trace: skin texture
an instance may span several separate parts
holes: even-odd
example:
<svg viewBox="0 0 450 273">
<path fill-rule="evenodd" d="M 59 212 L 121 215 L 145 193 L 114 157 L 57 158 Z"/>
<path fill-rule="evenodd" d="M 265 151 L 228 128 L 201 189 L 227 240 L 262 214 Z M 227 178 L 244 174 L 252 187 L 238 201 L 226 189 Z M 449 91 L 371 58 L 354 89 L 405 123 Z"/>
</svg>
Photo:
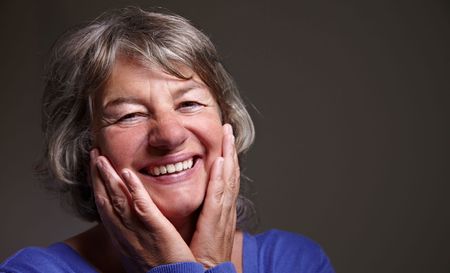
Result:
<svg viewBox="0 0 450 273">
<path fill-rule="evenodd" d="M 96 148 L 91 153 L 91 175 L 97 206 L 105 229 L 120 258 L 125 269 L 130 272 L 142 272 L 158 265 L 178 262 L 195 261 L 202 263 L 206 269 L 233 258 L 239 271 L 242 247 L 241 233 L 236 237 L 236 200 L 239 190 L 239 168 L 232 129 L 229 124 L 222 125 L 218 105 L 207 86 L 189 69 L 183 68 L 183 73 L 191 78 L 187 80 L 179 79 L 160 70 L 146 68 L 131 60 L 119 58 L 105 87 L 94 99 L 94 116 L 93 129 Z M 154 167 L 185 160 L 193 157 L 195 163 L 191 169 L 169 175 L 155 176 L 150 173 Z"/>
</svg>

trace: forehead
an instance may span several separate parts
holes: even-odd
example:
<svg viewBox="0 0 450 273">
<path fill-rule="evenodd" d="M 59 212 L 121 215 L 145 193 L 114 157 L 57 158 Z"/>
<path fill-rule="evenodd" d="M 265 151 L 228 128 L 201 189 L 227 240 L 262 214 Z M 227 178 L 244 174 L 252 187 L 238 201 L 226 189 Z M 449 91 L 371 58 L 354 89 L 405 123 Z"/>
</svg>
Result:
<svg viewBox="0 0 450 273">
<path fill-rule="evenodd" d="M 169 64 L 157 64 L 156 61 L 131 57 L 127 57 L 120 53 L 112 66 L 110 75 L 107 81 L 107 85 L 122 78 L 122 76 L 130 77 L 130 73 L 135 75 L 136 77 L 147 78 L 151 78 L 157 80 L 166 80 L 177 81 L 181 83 L 191 79 L 197 82 L 203 82 L 193 69 L 183 64 L 180 64 L 173 62 Z"/>
<path fill-rule="evenodd" d="M 156 93 L 153 91 L 163 91 L 180 92 L 195 89 L 205 89 L 209 94 L 213 95 L 208 87 L 194 71 L 188 67 L 183 65 L 178 65 L 174 66 L 182 77 L 170 74 L 164 70 L 161 66 L 144 63 L 141 61 L 119 56 L 112 67 L 111 72 L 109 77 L 103 86 L 95 95 L 95 101 L 103 100 L 111 96 L 125 96 L 136 91 L 140 91 L 147 90 Z"/>
</svg>

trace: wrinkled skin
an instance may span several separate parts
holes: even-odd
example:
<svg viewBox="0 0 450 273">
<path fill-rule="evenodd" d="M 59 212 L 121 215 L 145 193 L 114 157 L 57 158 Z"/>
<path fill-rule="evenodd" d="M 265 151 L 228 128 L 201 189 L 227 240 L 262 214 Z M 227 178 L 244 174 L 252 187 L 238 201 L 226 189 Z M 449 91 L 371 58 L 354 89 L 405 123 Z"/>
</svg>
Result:
<svg viewBox="0 0 450 273">
<path fill-rule="evenodd" d="M 194 73 L 192 80 L 180 80 L 162 72 L 148 69 L 122 59 L 116 65 L 109 83 L 102 94 L 95 100 L 96 110 L 94 123 L 96 148 L 91 151 L 91 177 L 97 206 L 102 222 L 121 256 L 124 267 L 128 272 L 145 272 L 158 265 L 180 262 L 196 261 L 209 268 L 231 259 L 236 226 L 236 201 L 239 190 L 239 167 L 232 129 L 229 124 L 222 125 L 217 104 L 210 92 Z M 162 162 L 193 155 L 196 161 L 191 169 L 175 174 L 158 177 L 150 173 L 154 162 Z M 133 103 L 123 100 L 112 108 L 104 107 L 111 101 L 126 96 L 137 98 Z M 188 81 L 196 82 L 193 88 L 187 88 Z"/>
</svg>

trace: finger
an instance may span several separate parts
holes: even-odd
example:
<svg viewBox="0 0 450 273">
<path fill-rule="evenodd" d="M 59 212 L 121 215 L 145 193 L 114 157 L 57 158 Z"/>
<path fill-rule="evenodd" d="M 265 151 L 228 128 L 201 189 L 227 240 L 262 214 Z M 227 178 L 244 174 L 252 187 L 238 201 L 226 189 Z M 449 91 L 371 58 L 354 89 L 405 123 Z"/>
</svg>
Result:
<svg viewBox="0 0 450 273">
<path fill-rule="evenodd" d="M 162 247 L 169 257 L 170 261 L 174 262 L 195 260 L 189 248 L 175 227 L 162 213 L 153 201 L 150 195 L 137 175 L 129 169 L 123 169 L 121 173 L 130 194 L 131 207 L 133 210 L 133 214 L 136 215 L 136 219 L 143 228 L 143 232 L 136 235 L 143 240 L 148 240 L 149 235 L 152 239 L 152 247 Z"/>
<path fill-rule="evenodd" d="M 218 157 L 215 161 L 212 167 L 210 176 L 210 180 L 207 191 L 207 197 L 208 197 L 212 198 L 215 203 L 221 203 L 223 200 L 223 194 L 225 190 L 223 174 L 223 170 L 224 158 L 222 157 Z"/>
<path fill-rule="evenodd" d="M 116 232 L 116 229 L 121 226 L 121 222 L 115 214 L 114 210 L 111 205 L 107 191 L 107 190 L 103 182 L 96 163 L 98 159 L 99 154 L 97 149 L 93 149 L 90 154 L 91 158 L 90 164 L 91 176 L 91 181 L 94 193 L 95 201 L 97 206 L 97 210 L 99 214 L 102 221 L 106 226 L 117 227 L 110 231 Z"/>
<path fill-rule="evenodd" d="M 138 217 L 147 229 L 154 229 L 160 225 L 166 225 L 168 221 L 158 208 L 151 198 L 149 194 L 139 178 L 136 174 L 131 171 L 127 169 L 122 170 L 122 174 L 130 195 L 131 206 Z"/>
<path fill-rule="evenodd" d="M 97 149 L 93 149 L 90 153 L 90 163 L 91 181 L 95 199 L 98 208 L 99 207 L 103 207 L 105 206 L 105 202 L 108 202 L 108 194 L 106 189 L 102 181 L 101 180 L 99 172 L 97 167 L 96 164 L 99 153 Z"/>
<path fill-rule="evenodd" d="M 97 156 L 95 163 L 95 168 L 98 174 L 97 177 L 96 184 L 98 188 L 102 189 L 102 194 L 97 197 L 102 206 L 99 210 L 102 220 L 106 225 L 110 226 L 111 232 L 119 236 L 127 231 L 135 231 L 139 229 L 139 225 L 134 215 L 130 211 L 129 199 L 130 199 L 128 190 L 122 180 L 106 158 L 103 156 Z"/>
<path fill-rule="evenodd" d="M 103 184 L 102 183 L 99 178 L 99 174 L 95 163 L 99 154 L 97 149 L 94 149 L 90 151 L 90 175 L 91 181 L 89 182 L 93 185 L 92 186 L 97 207 L 101 207 L 107 197 L 106 189 L 105 189 Z"/>
<path fill-rule="evenodd" d="M 225 192 L 224 201 L 231 205 L 235 203 L 239 190 L 239 177 L 240 175 L 236 149 L 235 148 L 235 140 L 232 129 L 231 125 L 227 124 L 224 127 L 223 153 L 224 157 L 224 167 L 223 173 L 225 184 Z"/>
<path fill-rule="evenodd" d="M 201 211 L 197 226 L 197 232 L 200 230 L 208 229 L 218 224 L 221 217 L 222 212 L 223 194 L 224 188 L 223 175 L 223 157 L 218 157 L 214 162 L 211 168 L 210 175 L 203 207 Z"/>
<path fill-rule="evenodd" d="M 123 220 L 128 220 L 130 216 L 130 212 L 128 200 L 129 198 L 129 193 L 127 188 L 118 174 L 105 157 L 99 156 L 97 159 L 96 165 L 98 169 L 107 193 L 111 204 L 116 214 Z"/>
</svg>

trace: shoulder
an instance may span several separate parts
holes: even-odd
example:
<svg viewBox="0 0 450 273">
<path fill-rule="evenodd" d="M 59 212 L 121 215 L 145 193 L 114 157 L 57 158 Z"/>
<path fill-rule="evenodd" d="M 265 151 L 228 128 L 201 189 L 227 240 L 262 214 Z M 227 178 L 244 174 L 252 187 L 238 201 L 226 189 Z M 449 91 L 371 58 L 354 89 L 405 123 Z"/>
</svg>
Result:
<svg viewBox="0 0 450 273">
<path fill-rule="evenodd" d="M 75 272 L 71 263 L 75 262 L 72 256 L 71 251 L 68 247 L 61 243 L 58 243 L 46 248 L 40 247 L 29 247 L 22 249 L 4 261 L 0 265 L 0 272 L 12 273 L 19 272 L 24 273 L 47 272 L 51 273 L 68 272 Z"/>
<path fill-rule="evenodd" d="M 255 235 L 259 250 L 266 253 L 270 253 L 276 256 L 280 255 L 299 256 L 303 258 L 314 258 L 318 257 L 322 253 L 322 249 L 317 243 L 310 239 L 302 235 L 291 232 L 273 229 L 260 234 Z"/>
<path fill-rule="evenodd" d="M 315 248 L 319 245 L 313 241 L 305 236 L 292 232 L 285 231 L 276 229 L 273 229 L 254 235 L 258 243 L 262 245 L 273 244 L 285 245 L 283 244 L 292 245 L 299 245 L 306 247 L 311 247 Z"/>
<path fill-rule="evenodd" d="M 257 244 L 259 260 L 266 267 L 268 266 L 274 269 L 274 272 L 334 272 L 328 258 L 320 245 L 307 237 L 296 233 L 274 229 L 254 236 Z"/>
<path fill-rule="evenodd" d="M 22 249 L 10 257 L 5 260 L 0 266 L 1 272 L 42 272 L 48 268 L 48 266 L 54 264 L 54 257 L 45 248 L 35 247 L 28 247 L 23 249 Z"/>
</svg>

